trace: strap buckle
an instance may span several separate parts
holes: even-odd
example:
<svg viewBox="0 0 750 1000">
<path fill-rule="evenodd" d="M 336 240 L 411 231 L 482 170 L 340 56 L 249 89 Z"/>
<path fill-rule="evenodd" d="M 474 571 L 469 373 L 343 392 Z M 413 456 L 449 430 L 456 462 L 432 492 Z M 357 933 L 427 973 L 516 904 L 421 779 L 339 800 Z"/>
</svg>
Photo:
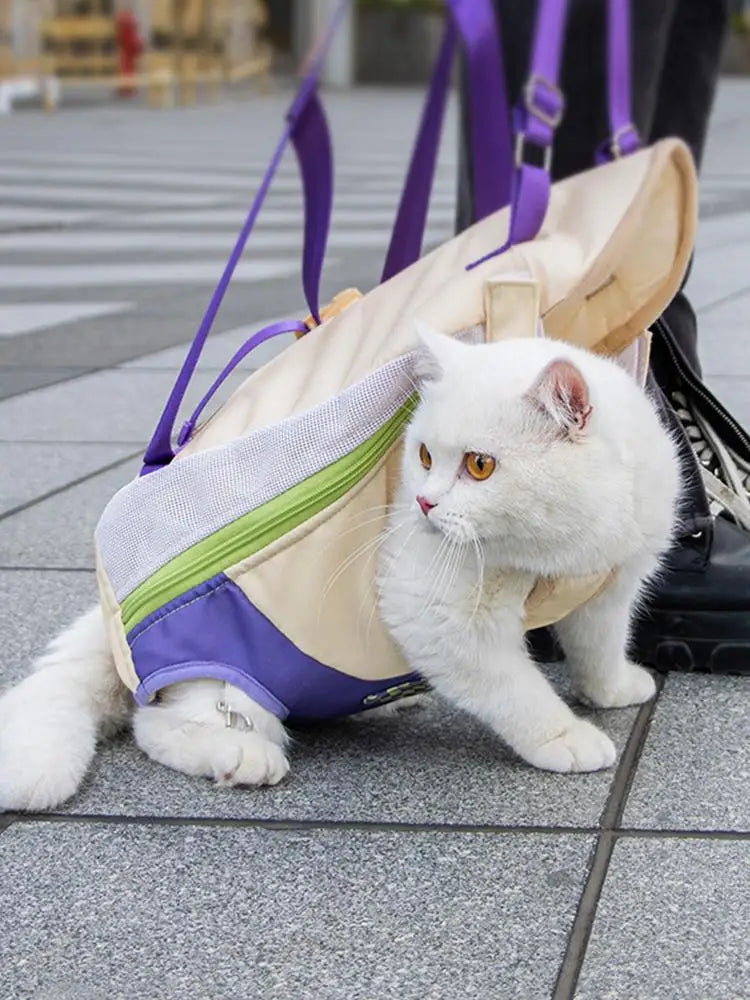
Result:
<svg viewBox="0 0 750 1000">
<path fill-rule="evenodd" d="M 526 159 L 527 148 L 530 147 L 534 149 L 543 151 L 542 167 L 546 173 L 550 174 L 552 159 L 552 148 L 551 144 L 542 145 L 529 138 L 525 132 L 521 131 L 516 134 L 514 161 L 517 169 L 525 165 L 534 166 L 540 166 Z"/>
<path fill-rule="evenodd" d="M 623 151 L 623 139 L 627 136 L 634 136 L 636 147 L 640 145 L 640 136 L 637 128 L 631 121 L 617 130 L 612 136 L 609 142 L 608 147 L 611 155 L 613 159 L 618 159 L 625 155 Z"/>
<path fill-rule="evenodd" d="M 565 106 L 565 99 L 563 93 L 557 85 L 545 77 L 538 74 L 532 73 L 523 89 L 523 101 L 527 112 L 535 117 L 552 129 L 556 129 L 562 119 Z M 544 107 L 541 102 L 546 102 Z"/>
</svg>

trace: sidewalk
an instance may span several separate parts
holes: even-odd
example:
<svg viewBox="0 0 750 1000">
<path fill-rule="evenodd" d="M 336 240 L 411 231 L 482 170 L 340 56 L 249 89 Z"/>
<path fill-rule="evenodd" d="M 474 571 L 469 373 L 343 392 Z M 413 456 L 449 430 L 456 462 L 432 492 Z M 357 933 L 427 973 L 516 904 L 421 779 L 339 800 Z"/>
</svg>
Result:
<svg viewBox="0 0 750 1000">
<path fill-rule="evenodd" d="M 750 994 L 750 678 L 669 675 L 654 705 L 592 714 L 618 745 L 615 772 L 557 777 L 523 766 L 480 724 L 432 699 L 391 719 L 347 721 L 297 731 L 290 776 L 272 790 L 222 789 L 169 771 L 144 758 L 126 737 L 103 748 L 81 793 L 54 816 L 0 816 L 0 1000 L 233 1000 L 238 997 L 286 1000 L 564 1000 L 740 1000 Z M 19 679 L 51 636 L 96 599 L 90 536 L 105 502 L 130 477 L 205 305 L 281 123 L 286 95 L 273 95 L 248 108 L 238 103 L 155 114 L 133 108 L 62 112 L 50 120 L 24 113 L 7 120 L 0 158 L 0 503 L 0 685 Z M 750 417 L 750 82 L 728 81 L 722 86 L 704 169 L 700 233 L 690 289 L 701 318 L 701 350 L 709 383 L 747 425 Z M 417 94 L 360 90 L 331 101 L 341 193 L 324 293 L 375 282 L 419 104 Z M 196 400 L 252 328 L 273 317 L 298 314 L 299 188 L 290 158 L 221 316 L 192 397 Z M 430 239 L 444 239 L 452 230 L 455 134 L 452 118 L 437 181 Z"/>
</svg>

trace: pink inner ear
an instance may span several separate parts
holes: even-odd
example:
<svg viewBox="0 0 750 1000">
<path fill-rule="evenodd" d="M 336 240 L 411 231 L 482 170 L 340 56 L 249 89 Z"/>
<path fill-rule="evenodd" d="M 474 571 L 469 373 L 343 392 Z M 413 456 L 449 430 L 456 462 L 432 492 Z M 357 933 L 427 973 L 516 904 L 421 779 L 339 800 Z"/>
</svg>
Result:
<svg viewBox="0 0 750 1000">
<path fill-rule="evenodd" d="M 550 363 L 544 370 L 536 384 L 529 393 L 530 397 L 549 411 L 551 415 L 563 423 L 581 429 L 585 428 L 591 413 L 588 387 L 582 374 L 573 363 L 563 359 L 559 359 Z"/>
</svg>

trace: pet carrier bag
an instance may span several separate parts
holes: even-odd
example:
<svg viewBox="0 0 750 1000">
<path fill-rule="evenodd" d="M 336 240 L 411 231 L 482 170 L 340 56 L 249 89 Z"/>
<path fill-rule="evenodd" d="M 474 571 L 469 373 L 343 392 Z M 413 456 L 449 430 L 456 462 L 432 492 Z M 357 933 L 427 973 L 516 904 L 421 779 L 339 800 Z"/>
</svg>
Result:
<svg viewBox="0 0 750 1000">
<path fill-rule="evenodd" d="M 449 0 L 444 37 L 420 123 L 381 283 L 364 297 L 349 292 L 321 311 L 317 297 L 331 209 L 332 173 L 329 136 L 317 92 L 318 74 L 332 30 L 324 38 L 287 116 L 283 137 L 146 452 L 142 474 L 112 498 L 95 532 L 102 607 L 120 675 L 142 705 L 170 683 L 209 676 L 233 684 L 280 717 L 319 718 L 355 712 L 414 691 L 419 685 L 376 614 L 375 561 L 350 556 L 381 533 L 398 472 L 400 439 L 415 402 L 411 373 L 416 321 L 469 340 L 536 336 L 541 321 L 545 335 L 621 358 L 641 380 L 646 377 L 647 330 L 680 286 L 692 248 L 696 218 L 696 179 L 690 154 L 682 143 L 668 139 L 641 150 L 629 113 L 627 0 L 609 0 L 609 102 L 611 134 L 599 166 L 551 186 L 549 172 L 553 135 L 564 105 L 557 82 L 566 6 L 559 0 L 540 0 L 529 81 L 510 128 L 492 0 Z M 288 140 L 298 152 L 306 204 L 302 278 L 312 317 L 274 325 L 254 335 L 230 362 L 172 445 L 174 421 L 220 302 Z M 478 224 L 419 259 L 454 48 L 464 43 Z M 528 628 L 557 620 L 606 586 L 607 576 L 538 580 L 526 598 Z M 215 389 L 253 347 L 277 333 L 292 331 L 302 336 L 249 377 L 209 420 L 197 422 Z"/>
</svg>

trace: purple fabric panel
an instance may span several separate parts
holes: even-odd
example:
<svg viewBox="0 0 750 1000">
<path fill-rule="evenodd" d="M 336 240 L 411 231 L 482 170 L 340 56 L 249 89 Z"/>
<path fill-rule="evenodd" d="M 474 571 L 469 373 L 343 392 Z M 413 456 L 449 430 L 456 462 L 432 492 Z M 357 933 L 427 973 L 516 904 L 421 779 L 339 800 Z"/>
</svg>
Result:
<svg viewBox="0 0 750 1000">
<path fill-rule="evenodd" d="M 316 322 L 320 323 L 319 306 L 320 283 L 330 225 L 333 194 L 333 156 L 330 135 L 324 112 L 317 94 L 313 91 L 294 119 L 288 118 L 293 122 L 291 134 L 303 182 L 305 209 L 305 227 L 303 251 L 303 286 L 308 306 Z"/>
<path fill-rule="evenodd" d="M 135 702 L 141 706 L 149 704 L 155 694 L 167 686 L 182 682 L 209 678 L 215 680 L 224 681 L 238 687 L 265 709 L 283 720 L 287 718 L 289 713 L 286 707 L 268 691 L 237 667 L 214 661 L 193 661 L 180 663 L 164 667 L 150 674 L 143 679 L 134 693 Z"/>
<path fill-rule="evenodd" d="M 363 711 L 363 700 L 397 684 L 421 680 L 418 674 L 405 674 L 385 681 L 373 682 L 359 680 L 324 665 L 302 652 L 250 603 L 242 591 L 222 573 L 153 613 L 128 634 L 128 639 L 140 685 L 138 699 L 146 700 L 165 685 L 198 677 L 214 677 L 236 685 L 277 715 L 303 719 L 324 719 Z"/>
<path fill-rule="evenodd" d="M 183 425 L 177 439 L 178 445 L 182 446 L 188 441 L 205 407 L 225 380 L 243 359 L 257 347 L 266 341 L 282 334 L 293 332 L 305 333 L 308 329 L 302 321 L 286 320 L 268 326 L 255 333 L 238 349 L 198 404 L 192 415 Z"/>
<path fill-rule="evenodd" d="M 440 136 L 443 122 L 456 39 L 455 26 L 447 19 L 440 51 L 424 108 L 381 277 L 382 283 L 418 259 L 420 255 L 426 223 Z"/>
</svg>

